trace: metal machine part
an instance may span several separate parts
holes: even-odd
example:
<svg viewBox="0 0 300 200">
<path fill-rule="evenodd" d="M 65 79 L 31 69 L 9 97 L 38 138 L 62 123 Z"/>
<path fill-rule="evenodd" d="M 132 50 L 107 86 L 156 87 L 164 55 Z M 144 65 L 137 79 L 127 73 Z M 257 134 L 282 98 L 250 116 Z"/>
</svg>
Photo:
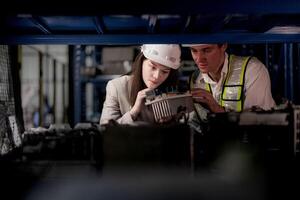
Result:
<svg viewBox="0 0 300 200">
<path fill-rule="evenodd" d="M 299 147 L 300 127 L 300 106 L 292 105 L 288 108 L 283 110 L 279 110 L 271 112 L 245 112 L 240 114 L 239 121 L 239 126 L 244 127 L 254 126 L 263 127 L 270 127 L 269 129 L 273 128 L 273 134 L 277 132 L 275 127 L 284 127 L 288 131 L 286 132 L 288 144 L 293 155 L 296 155 L 299 151 L 300 145 Z M 282 138 L 283 140 L 284 133 L 280 133 L 281 137 L 278 137 L 278 142 Z"/>
<path fill-rule="evenodd" d="M 300 106 L 296 106 L 298 107 L 295 107 L 293 114 L 293 119 L 294 135 L 294 151 L 297 155 L 299 153 L 300 147 Z"/>
<path fill-rule="evenodd" d="M 100 129 L 99 125 L 95 124 L 87 123 L 79 123 L 72 129 L 69 124 L 59 124 L 61 125 L 53 124 L 47 129 L 40 127 L 39 128 L 26 131 L 23 135 L 23 158 L 30 160 L 78 160 L 96 162 L 100 159 L 101 149 L 101 136 Z"/>
<path fill-rule="evenodd" d="M 274 160 L 279 161 L 293 160 L 299 157 L 299 151 L 300 147 L 299 143 L 300 125 L 300 106 L 291 105 L 283 109 L 268 111 L 251 111 L 240 112 L 218 113 L 208 114 L 208 121 L 203 125 L 202 123 L 202 131 L 200 135 L 197 131 L 195 137 L 196 151 L 195 153 L 197 158 L 204 157 L 208 158 L 208 162 L 214 159 L 225 152 L 228 148 L 234 144 L 238 144 L 238 149 L 251 149 L 251 153 L 254 153 L 263 160 L 269 159 L 273 162 Z"/>
<path fill-rule="evenodd" d="M 146 105 L 151 107 L 153 111 L 155 119 L 157 122 L 166 118 L 176 117 L 176 116 L 190 113 L 194 110 L 193 103 L 192 95 L 189 93 L 182 94 L 178 93 L 163 93 L 157 96 L 154 92 L 150 92 L 145 95 L 147 95 L 146 100 Z"/>
</svg>

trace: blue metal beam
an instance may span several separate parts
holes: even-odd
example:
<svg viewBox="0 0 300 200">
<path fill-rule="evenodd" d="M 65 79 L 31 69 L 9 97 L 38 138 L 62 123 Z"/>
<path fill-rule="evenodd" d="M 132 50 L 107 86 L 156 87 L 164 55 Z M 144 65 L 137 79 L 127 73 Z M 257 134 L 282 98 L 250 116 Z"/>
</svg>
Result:
<svg viewBox="0 0 300 200">
<path fill-rule="evenodd" d="M 93 19 L 95 26 L 96 29 L 99 34 L 104 34 L 105 30 L 105 26 L 103 22 L 102 18 L 98 17 L 94 17 Z"/>
<path fill-rule="evenodd" d="M 50 14 L 60 15 L 81 14 L 89 15 L 98 14 L 146 14 L 175 14 L 173 13 L 182 14 L 206 14 L 216 13 L 221 14 L 228 13 L 299 13 L 300 9 L 300 1 L 296 0 L 253 0 L 249 1 L 231 0 L 185 0 L 186 1 L 178 0 L 153 0 L 145 6 L 142 4 L 136 4 L 134 0 L 108 0 L 104 1 L 90 0 L 72 2 L 72 4 L 58 0 L 52 0 L 50 4 L 45 5 L 45 1 L 35 0 L 29 0 L 25 1 L 15 0 L 6 1 L 6 7 L 1 14 L 9 14 L 28 13 L 45 15 Z"/>
<path fill-rule="evenodd" d="M 185 16 L 184 19 L 184 23 L 182 29 L 181 33 L 182 31 L 182 33 L 186 32 L 187 28 L 188 30 L 191 24 L 192 16 L 188 15 L 190 16 Z"/>
<path fill-rule="evenodd" d="M 0 36 L 0 44 L 14 45 L 15 44 L 83 44 L 116 45 L 131 45 L 149 43 L 186 43 L 184 44 L 193 43 L 222 43 L 226 42 L 236 44 L 241 44 L 239 43 L 248 44 L 268 43 L 289 42 L 300 42 L 300 34 L 280 34 L 248 33 L 216 33 L 214 34 L 121 34 L 113 35 L 115 34 L 99 35 L 39 35 L 26 35 L 4 36 Z"/>
<path fill-rule="evenodd" d="M 40 17 L 36 16 L 35 17 L 29 18 L 27 19 L 29 19 L 36 25 L 39 30 L 40 30 L 45 34 L 51 34 L 51 31 L 50 30 Z"/>
<path fill-rule="evenodd" d="M 148 21 L 149 19 L 148 26 L 148 33 L 155 33 L 155 27 L 156 29 L 158 19 L 156 15 L 150 15 Z"/>
</svg>

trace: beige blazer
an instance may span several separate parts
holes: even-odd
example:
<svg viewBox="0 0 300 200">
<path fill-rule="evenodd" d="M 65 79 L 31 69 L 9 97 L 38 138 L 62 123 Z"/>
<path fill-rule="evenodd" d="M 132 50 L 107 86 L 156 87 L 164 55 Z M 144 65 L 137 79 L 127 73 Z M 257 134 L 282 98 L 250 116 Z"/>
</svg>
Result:
<svg viewBox="0 0 300 200">
<path fill-rule="evenodd" d="M 104 103 L 102 112 L 100 120 L 100 125 L 106 124 L 110 120 L 114 120 L 121 124 L 131 124 L 129 125 L 144 123 L 142 122 L 150 123 L 154 123 L 154 118 L 153 113 L 149 108 L 145 106 L 142 111 L 134 122 L 129 112 L 131 109 L 130 100 L 129 96 L 132 82 L 132 76 L 125 75 L 120 77 L 119 77 L 109 81 L 106 87 L 106 98 Z"/>
</svg>

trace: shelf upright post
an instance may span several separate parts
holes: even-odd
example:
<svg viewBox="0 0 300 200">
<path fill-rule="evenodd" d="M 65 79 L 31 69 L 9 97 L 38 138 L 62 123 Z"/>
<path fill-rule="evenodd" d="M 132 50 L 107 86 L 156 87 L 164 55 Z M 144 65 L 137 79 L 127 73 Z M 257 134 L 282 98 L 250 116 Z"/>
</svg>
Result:
<svg viewBox="0 0 300 200">
<path fill-rule="evenodd" d="M 82 49 L 81 45 L 76 45 L 74 49 L 74 61 L 73 70 L 74 90 L 73 94 L 74 100 L 74 110 L 73 108 L 74 114 L 74 125 L 80 122 L 81 120 L 81 111 L 82 113 L 81 106 L 82 108 L 81 95 L 82 91 L 81 90 L 81 79 L 80 70 L 82 63 Z"/>
<path fill-rule="evenodd" d="M 284 70 L 285 96 L 286 97 L 290 100 L 293 101 L 294 99 L 294 90 L 293 85 L 294 87 L 293 74 L 293 44 L 291 43 L 284 43 L 284 60 L 285 58 L 284 66 Z"/>
</svg>

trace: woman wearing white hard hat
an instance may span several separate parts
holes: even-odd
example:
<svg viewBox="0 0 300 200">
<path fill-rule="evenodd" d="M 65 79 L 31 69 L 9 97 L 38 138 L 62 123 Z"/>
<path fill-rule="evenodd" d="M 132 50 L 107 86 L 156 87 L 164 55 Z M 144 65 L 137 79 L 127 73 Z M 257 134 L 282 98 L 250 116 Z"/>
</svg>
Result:
<svg viewBox="0 0 300 200">
<path fill-rule="evenodd" d="M 180 46 L 176 44 L 146 44 L 141 46 L 141 51 L 133 63 L 133 69 L 130 75 L 125 75 L 109 81 L 106 87 L 106 98 L 103 107 L 102 114 L 100 120 L 100 125 L 107 124 L 110 120 L 114 120 L 121 124 L 133 124 L 140 121 L 145 122 L 154 123 L 154 119 L 153 112 L 145 106 L 145 102 L 146 92 L 155 89 L 159 88 L 161 89 L 176 85 L 177 81 L 177 70 L 180 65 L 180 59 L 181 53 Z"/>
</svg>

